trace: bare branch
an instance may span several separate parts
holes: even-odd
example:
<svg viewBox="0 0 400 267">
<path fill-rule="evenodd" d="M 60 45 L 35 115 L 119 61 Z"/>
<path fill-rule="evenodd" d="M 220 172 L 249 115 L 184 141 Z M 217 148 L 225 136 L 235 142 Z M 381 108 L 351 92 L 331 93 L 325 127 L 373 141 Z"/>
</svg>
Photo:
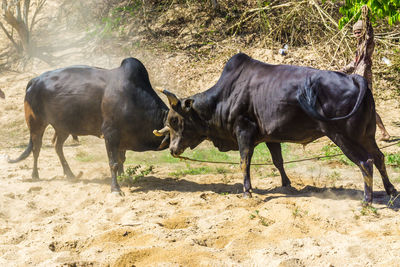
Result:
<svg viewBox="0 0 400 267">
<path fill-rule="evenodd" d="M 43 7 L 46 2 L 46 0 L 41 0 L 39 1 L 38 1 L 36 9 L 32 18 L 31 23 L 29 30 L 29 32 L 32 32 L 33 27 L 36 23 L 36 17 L 37 15 Z"/>
<path fill-rule="evenodd" d="M 5 21 L 9 24 L 17 31 L 22 44 L 22 48 L 27 52 L 29 51 L 29 33 L 28 29 L 22 20 L 18 20 L 14 15 L 11 10 L 12 9 L 9 9 L 5 11 L 4 16 Z"/>
<path fill-rule="evenodd" d="M 17 1 L 16 3 L 17 17 L 16 17 L 18 21 L 22 21 L 21 8 L 20 1 Z"/>
<path fill-rule="evenodd" d="M 2 23 L 1 22 L 0 20 L 0 26 L 6 35 L 13 44 L 17 50 L 20 50 L 20 48 L 17 44 L 13 38 L 9 33 Z"/>
<path fill-rule="evenodd" d="M 8 6 L 7 4 L 7 0 L 2 0 L 2 8 L 4 11 L 7 10 Z"/>
<path fill-rule="evenodd" d="M 24 22 L 26 25 L 28 29 L 29 27 L 28 22 L 28 18 L 30 6 L 30 0 L 25 0 L 24 3 L 23 16 L 24 14 Z"/>
</svg>

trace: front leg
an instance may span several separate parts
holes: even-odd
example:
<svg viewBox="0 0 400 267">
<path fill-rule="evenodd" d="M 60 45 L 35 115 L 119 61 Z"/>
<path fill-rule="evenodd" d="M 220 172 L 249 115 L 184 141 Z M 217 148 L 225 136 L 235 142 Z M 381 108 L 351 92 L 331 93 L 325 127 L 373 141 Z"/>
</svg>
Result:
<svg viewBox="0 0 400 267">
<path fill-rule="evenodd" d="M 118 164 L 119 166 L 117 171 L 117 175 L 122 175 L 124 172 L 124 168 L 123 166 L 126 159 L 126 150 L 120 150 L 118 154 Z"/>
<path fill-rule="evenodd" d="M 122 194 L 119 185 L 117 181 L 117 172 L 122 169 L 121 163 L 119 159 L 120 157 L 120 153 L 118 147 L 119 147 L 120 139 L 118 130 L 117 130 L 110 126 L 103 125 L 102 129 L 105 141 L 111 174 L 111 192 L 119 193 Z"/>
<path fill-rule="evenodd" d="M 243 195 L 245 198 L 252 197 L 251 193 L 252 189 L 250 177 L 250 170 L 251 160 L 254 150 L 254 142 L 255 128 L 255 124 L 249 121 L 245 120 L 240 123 L 236 129 L 236 136 L 239 148 L 241 161 L 240 162 L 240 166 L 244 177 L 243 188 L 244 192 Z"/>
</svg>

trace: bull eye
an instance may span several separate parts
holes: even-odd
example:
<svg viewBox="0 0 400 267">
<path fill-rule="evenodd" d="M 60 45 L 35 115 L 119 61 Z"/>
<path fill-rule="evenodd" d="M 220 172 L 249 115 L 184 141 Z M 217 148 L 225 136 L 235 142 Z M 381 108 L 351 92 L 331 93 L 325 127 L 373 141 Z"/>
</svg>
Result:
<svg viewBox="0 0 400 267">
<path fill-rule="evenodd" d="M 178 119 L 176 117 L 172 117 L 170 120 L 170 126 L 175 129 L 178 127 Z"/>
</svg>

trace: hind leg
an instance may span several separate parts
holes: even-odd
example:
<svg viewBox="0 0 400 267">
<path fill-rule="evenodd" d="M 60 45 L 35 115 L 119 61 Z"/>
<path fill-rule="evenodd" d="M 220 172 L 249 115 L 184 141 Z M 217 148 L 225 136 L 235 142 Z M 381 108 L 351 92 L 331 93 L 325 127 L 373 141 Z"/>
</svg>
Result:
<svg viewBox="0 0 400 267">
<path fill-rule="evenodd" d="M 341 135 L 337 135 L 329 138 L 338 146 L 347 157 L 359 167 L 362 173 L 364 182 L 364 202 L 371 205 L 373 198 L 373 160 L 372 156 L 368 154 L 367 150 L 357 143 Z"/>
<path fill-rule="evenodd" d="M 39 179 L 38 166 L 38 159 L 40 152 L 42 144 L 42 140 L 44 132 L 44 131 L 46 127 L 42 125 L 41 127 L 37 127 L 33 132 L 31 128 L 31 132 L 33 147 L 32 149 L 33 153 L 34 162 L 33 164 L 32 179 Z"/>
<path fill-rule="evenodd" d="M 376 115 L 376 123 L 382 134 L 382 138 L 381 136 L 380 140 L 385 141 L 391 140 L 390 139 L 390 135 L 387 131 L 379 114 L 377 112 Z"/>
<path fill-rule="evenodd" d="M 63 168 L 64 175 L 68 176 L 66 177 L 74 180 L 75 176 L 72 172 L 65 158 L 63 151 L 63 145 L 69 134 L 67 133 L 57 131 L 56 134 L 57 135 L 55 149 L 60 161 Z"/>
<path fill-rule="evenodd" d="M 282 156 L 281 147 L 280 143 L 266 143 L 267 146 L 271 154 L 272 160 L 274 165 L 279 171 L 280 172 L 282 185 L 283 187 L 290 186 L 291 183 L 288 177 L 285 172 L 283 164 L 283 160 Z"/>
<path fill-rule="evenodd" d="M 42 140 L 44 132 L 48 124 L 48 123 L 44 121 L 41 117 L 36 115 L 27 101 L 25 101 L 24 104 L 25 118 L 27 125 L 29 129 L 32 142 L 32 148 L 34 160 L 32 174 L 32 179 L 39 179 L 38 168 L 38 159 L 42 144 Z"/>
<path fill-rule="evenodd" d="M 395 196 L 397 195 L 397 191 L 393 185 L 390 181 L 388 177 L 384 160 L 384 155 L 379 149 L 376 143 L 375 139 L 371 138 L 366 142 L 366 146 L 369 153 L 373 155 L 374 163 L 376 167 L 380 173 L 385 190 L 388 195 Z"/>
</svg>

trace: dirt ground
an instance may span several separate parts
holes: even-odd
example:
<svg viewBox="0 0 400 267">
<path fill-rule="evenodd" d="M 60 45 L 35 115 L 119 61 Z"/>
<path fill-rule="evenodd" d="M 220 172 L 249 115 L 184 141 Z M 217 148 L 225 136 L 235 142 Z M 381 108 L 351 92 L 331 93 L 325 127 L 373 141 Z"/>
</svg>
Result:
<svg viewBox="0 0 400 267">
<path fill-rule="evenodd" d="M 6 99 L 0 99 L 0 249 L 0 266 L 279 266 L 283 267 L 308 266 L 400 266 L 400 199 L 388 208 L 389 198 L 384 192 L 381 180 L 376 170 L 374 185 L 375 197 L 373 208 L 366 209 L 361 207 L 363 187 L 361 174 L 357 168 L 334 161 L 313 161 L 287 165 L 287 172 L 292 181 L 293 189 L 280 188 L 280 178 L 273 167 L 266 166 L 252 169 L 253 199 L 241 198 L 242 178 L 238 166 L 230 166 L 231 172 L 176 176 L 170 174 L 185 167 L 185 163 L 149 162 L 155 169 L 131 187 L 123 187 L 124 198 L 110 193 L 110 174 L 103 140 L 95 137 L 81 137 L 78 146 L 69 138 L 64 149 L 66 157 L 74 173 L 83 172 L 79 180 L 70 181 L 62 175 L 62 169 L 51 143 L 53 130 L 50 126 L 46 132 L 39 160 L 40 181 L 32 180 L 31 175 L 33 161 L 32 156 L 18 164 L 7 164 L 7 156 L 14 158 L 25 149 L 29 136 L 24 120 L 23 99 L 26 85 L 30 78 L 54 68 L 34 59 L 23 72 L 0 72 L 0 88 L 6 93 Z M 114 55 L 99 53 L 85 56 L 78 46 L 59 52 L 67 55 L 56 67 L 74 64 L 87 64 L 108 68 L 117 67 L 125 56 L 138 57 L 148 69 L 153 86 L 164 86 L 184 96 L 205 90 L 217 80 L 227 57 L 215 62 L 192 63 L 186 54 L 164 54 L 154 51 L 128 51 L 124 54 Z M 392 136 L 400 136 L 400 110 L 399 99 L 377 99 L 377 108 Z M 294 59 L 304 65 L 319 58 L 280 57 L 274 50 L 244 49 L 250 55 L 263 61 L 292 64 Z M 303 157 L 319 153 L 328 140 L 322 139 L 304 149 L 300 146 L 289 146 L 289 152 Z M 390 177 L 396 187 L 400 189 L 400 171 L 398 166 L 387 166 Z M 129 152 L 128 156 L 134 158 L 151 158 L 159 152 Z M 382 150 L 386 152 L 400 152 L 399 145 Z M 92 155 L 91 160 L 81 160 L 79 155 Z M 71 33 L 70 37 L 76 38 L 84 33 Z M 379 142 L 380 146 L 391 144 Z M 207 164 L 194 164 L 201 167 Z"/>
</svg>

